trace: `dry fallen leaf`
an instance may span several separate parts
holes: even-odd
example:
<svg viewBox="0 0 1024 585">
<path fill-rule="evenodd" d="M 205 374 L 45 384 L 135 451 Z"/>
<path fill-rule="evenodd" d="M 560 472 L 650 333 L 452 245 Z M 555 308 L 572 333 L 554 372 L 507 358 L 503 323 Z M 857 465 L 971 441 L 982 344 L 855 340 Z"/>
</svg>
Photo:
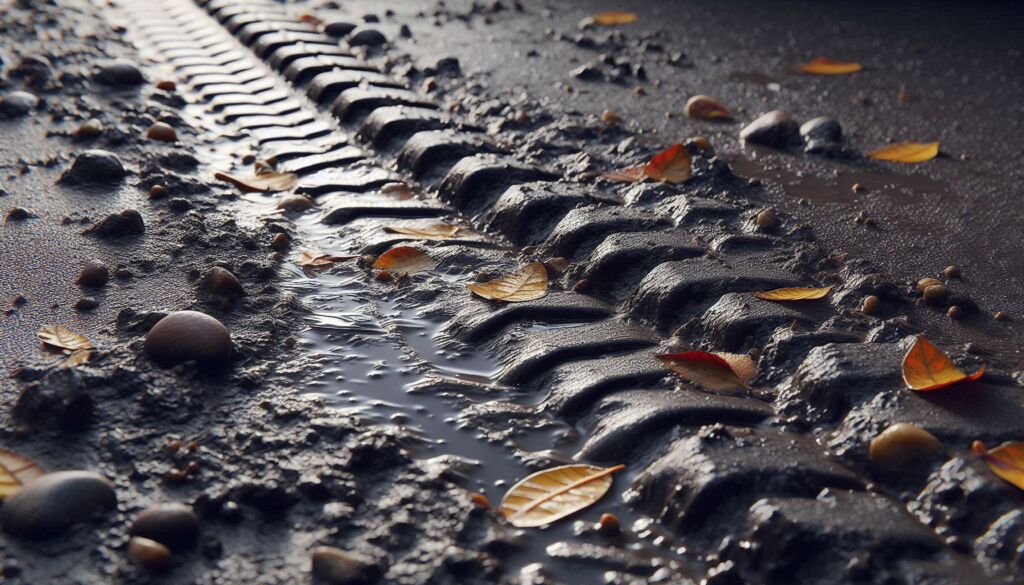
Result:
<svg viewBox="0 0 1024 585">
<path fill-rule="evenodd" d="M 695 95 L 688 100 L 684 108 L 684 115 L 691 118 L 700 119 L 726 119 L 731 117 L 730 109 L 713 97 L 706 95 Z"/>
<path fill-rule="evenodd" d="M 300 266 L 306 268 L 324 268 L 332 266 L 336 263 L 357 258 L 359 256 L 355 255 L 333 256 L 317 250 L 302 249 L 299 255 L 296 259 L 296 263 Z"/>
<path fill-rule="evenodd" d="M 45 470 L 32 460 L 24 456 L 9 450 L 0 448 L 0 500 L 4 500 L 20 490 L 23 485 L 45 474 Z"/>
<path fill-rule="evenodd" d="M 271 192 L 286 191 L 292 188 L 297 182 L 297 175 L 293 173 L 283 173 L 268 171 L 249 176 L 236 176 L 220 172 L 215 173 L 215 178 L 232 184 L 245 192 Z"/>
<path fill-rule="evenodd" d="M 982 377 L 985 371 L 984 365 L 974 374 L 968 375 L 961 371 L 946 354 L 926 339 L 923 335 L 919 335 L 904 358 L 902 366 L 903 378 L 908 388 L 918 391 L 928 391 L 940 389 L 964 381 L 975 381 Z"/>
<path fill-rule="evenodd" d="M 699 351 L 687 351 L 679 353 L 657 355 L 656 357 L 684 379 L 714 391 L 732 391 L 749 390 L 748 384 L 756 377 L 756 367 L 752 359 L 747 355 L 718 352 L 714 353 Z"/>
<path fill-rule="evenodd" d="M 89 339 L 62 326 L 42 325 L 38 333 L 39 339 L 45 344 L 57 348 L 71 351 L 80 350 L 87 350 L 95 348 Z"/>
<path fill-rule="evenodd" d="M 804 73 L 822 75 L 835 75 L 856 73 L 862 71 L 863 67 L 860 63 L 839 61 L 823 57 L 818 57 L 805 64 L 800 65 L 799 69 Z"/>
<path fill-rule="evenodd" d="M 515 485 L 506 493 L 499 507 L 501 512 L 513 526 L 523 528 L 542 526 L 566 517 L 595 503 L 606 494 L 612 483 L 612 474 L 625 468 L 625 464 L 606 468 L 583 464 L 572 464 L 548 469 L 532 474 Z"/>
<path fill-rule="evenodd" d="M 378 257 L 372 267 L 379 270 L 385 270 L 397 274 L 412 274 L 432 270 L 438 266 L 437 262 L 416 248 L 408 246 L 396 246 Z"/>
<path fill-rule="evenodd" d="M 1018 442 L 1009 442 L 989 451 L 982 441 L 975 441 L 972 445 L 972 451 L 983 456 L 990 469 L 999 477 L 1024 490 L 1024 443 Z"/>
<path fill-rule="evenodd" d="M 682 144 L 676 144 L 657 154 L 645 165 L 639 165 L 615 172 L 603 174 L 602 177 L 612 182 L 638 182 L 648 179 L 673 184 L 678 184 L 688 179 L 691 175 L 692 170 L 689 152 Z"/>
<path fill-rule="evenodd" d="M 89 349 L 80 349 L 72 352 L 61 362 L 62 365 L 68 367 L 72 367 L 84 364 L 90 360 L 92 353 Z"/>
<path fill-rule="evenodd" d="M 435 240 L 454 239 L 471 235 L 470 231 L 455 225 L 439 224 L 423 227 L 386 226 L 384 230 L 389 233 L 409 236 L 424 240 Z"/>
<path fill-rule="evenodd" d="M 581 27 L 594 26 L 612 26 L 635 23 L 639 18 L 635 13 L 626 11 L 607 11 L 593 15 L 582 20 L 580 24 Z"/>
<path fill-rule="evenodd" d="M 477 295 L 487 299 L 511 302 L 520 302 L 534 300 L 544 297 L 547 293 L 548 287 L 548 276 L 546 268 L 543 263 L 535 262 L 523 267 L 520 271 L 483 283 L 472 283 L 466 286 Z"/>
<path fill-rule="evenodd" d="M 938 155 L 940 146 L 940 142 L 921 143 L 913 142 L 904 142 L 890 145 L 874 151 L 867 153 L 868 157 L 876 160 L 905 163 L 917 163 L 929 161 Z"/>
<path fill-rule="evenodd" d="M 761 299 L 773 301 L 797 301 L 821 299 L 828 295 L 833 287 L 814 288 L 792 287 L 775 289 L 769 291 L 755 292 L 754 295 Z"/>
</svg>

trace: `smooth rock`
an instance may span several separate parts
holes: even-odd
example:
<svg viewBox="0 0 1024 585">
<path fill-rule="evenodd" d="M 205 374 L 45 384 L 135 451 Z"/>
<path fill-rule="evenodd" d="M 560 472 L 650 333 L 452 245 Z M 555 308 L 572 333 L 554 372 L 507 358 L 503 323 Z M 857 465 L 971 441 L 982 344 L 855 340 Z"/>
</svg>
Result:
<svg viewBox="0 0 1024 585">
<path fill-rule="evenodd" d="M 109 268 L 102 261 L 94 259 L 85 264 L 75 281 L 79 286 L 93 287 L 97 288 L 103 286 L 108 282 L 110 274 Z"/>
<path fill-rule="evenodd" d="M 344 37 L 353 31 L 357 26 L 356 24 L 348 21 L 333 21 L 326 24 L 323 29 L 323 32 L 328 35 L 336 38 L 340 38 Z"/>
<path fill-rule="evenodd" d="M 0 97 L 0 117 L 11 118 L 23 116 L 29 113 L 39 105 L 39 98 L 33 94 L 23 91 L 15 91 Z"/>
<path fill-rule="evenodd" d="M 141 512 L 129 529 L 131 535 L 152 540 L 165 546 L 176 552 L 185 551 L 194 547 L 198 540 L 199 534 L 199 518 L 190 506 L 179 503 L 160 503 L 152 506 Z"/>
<path fill-rule="evenodd" d="M 194 311 L 177 311 L 169 314 L 158 322 L 147 334 L 145 340 L 145 350 L 151 359 L 163 365 L 173 365 L 187 361 L 194 360 L 205 367 L 219 367 L 227 365 L 231 356 L 231 341 L 229 332 L 220 321 L 206 314 Z"/>
<path fill-rule="evenodd" d="M 144 233 L 145 228 L 142 216 L 137 210 L 131 209 L 127 209 L 118 213 L 109 215 L 92 227 L 88 229 L 85 233 L 94 235 L 105 238 L 113 238 L 130 235 L 140 235 Z"/>
<path fill-rule="evenodd" d="M 76 184 L 114 183 L 123 179 L 127 174 L 120 159 L 113 153 L 102 150 L 88 150 L 79 155 L 70 168 L 62 176 L 60 181 L 65 183 Z"/>
<path fill-rule="evenodd" d="M 101 68 L 93 77 L 97 81 L 106 85 L 115 86 L 131 87 L 140 85 L 145 83 L 145 79 L 141 72 L 135 65 L 125 62 L 115 62 Z"/>
<path fill-rule="evenodd" d="M 76 139 L 83 140 L 95 137 L 99 135 L 103 132 L 103 125 L 98 119 L 92 118 L 82 123 L 74 132 L 74 136 Z"/>
<path fill-rule="evenodd" d="M 152 140 L 167 142 L 177 142 L 176 132 L 172 126 L 162 122 L 156 122 L 146 131 L 146 137 Z"/>
<path fill-rule="evenodd" d="M 209 289 L 213 294 L 228 297 L 236 297 L 244 294 L 244 290 L 240 282 L 232 272 L 224 268 L 215 266 L 208 277 Z"/>
<path fill-rule="evenodd" d="M 171 550 L 167 547 L 160 543 L 150 539 L 141 537 L 132 537 L 129 542 L 128 551 L 129 556 L 137 563 L 145 569 L 155 572 L 167 572 L 173 565 L 173 559 Z"/>
<path fill-rule="evenodd" d="M 351 32 L 347 38 L 347 43 L 351 46 L 368 46 L 375 47 L 385 44 L 387 41 L 386 37 L 379 31 L 373 28 L 358 27 Z"/>
<path fill-rule="evenodd" d="M 756 119 L 741 130 L 740 137 L 744 142 L 776 148 L 783 148 L 800 143 L 799 126 L 789 115 L 779 109 L 765 114 Z"/>
<path fill-rule="evenodd" d="M 326 546 L 319 546 L 313 549 L 312 558 L 312 571 L 315 581 L 332 585 L 352 585 L 370 582 L 377 578 L 379 571 L 375 565 L 363 558 L 338 548 Z"/>
<path fill-rule="evenodd" d="M 116 496 L 113 483 L 98 473 L 87 471 L 61 471 L 45 475 L 29 483 L 14 495 L 7 499 L 0 510 L 0 520 L 5 531 L 16 536 L 31 539 L 43 539 L 57 536 L 73 525 L 87 520 L 100 510 L 111 509 L 116 506 Z"/>
<path fill-rule="evenodd" d="M 305 211 L 313 206 L 313 201 L 306 196 L 295 194 L 284 196 L 277 204 L 277 208 L 286 211 Z"/>
<path fill-rule="evenodd" d="M 806 122 L 800 126 L 800 135 L 806 141 L 818 140 L 829 142 L 837 142 L 841 140 L 842 136 L 842 128 L 838 121 L 832 118 L 824 117 L 817 117 Z"/>
</svg>

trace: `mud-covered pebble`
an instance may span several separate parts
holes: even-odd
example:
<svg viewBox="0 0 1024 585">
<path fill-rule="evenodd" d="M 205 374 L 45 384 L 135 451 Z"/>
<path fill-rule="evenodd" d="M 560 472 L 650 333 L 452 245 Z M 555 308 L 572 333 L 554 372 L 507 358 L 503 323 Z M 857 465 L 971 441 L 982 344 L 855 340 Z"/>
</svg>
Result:
<svg viewBox="0 0 1024 585">
<path fill-rule="evenodd" d="M 312 550 L 312 573 L 316 582 L 332 585 L 347 585 L 368 582 L 376 578 L 377 571 L 375 565 L 363 558 L 338 548 L 326 546 L 318 546 Z"/>
<path fill-rule="evenodd" d="M 910 423 L 897 423 L 888 427 L 872 440 L 869 447 L 869 457 L 872 469 L 883 474 L 897 474 L 905 469 L 914 467 L 943 452 L 943 446 L 937 438 L 926 430 Z"/>
<path fill-rule="evenodd" d="M 744 142 L 776 148 L 784 148 L 800 142 L 799 127 L 796 122 L 787 114 L 780 110 L 774 110 L 759 117 L 742 129 L 739 136 Z"/>
<path fill-rule="evenodd" d="M 160 543 L 174 551 L 184 551 L 193 548 L 198 540 L 200 527 L 199 518 L 190 506 L 179 503 L 158 503 L 141 512 L 129 529 L 129 533 L 133 536 L 143 537 Z"/>
<path fill-rule="evenodd" d="M 7 118 L 11 118 L 20 117 L 28 114 L 38 106 L 39 102 L 39 98 L 31 93 L 23 91 L 15 91 L 0 97 L 0 117 Z"/>
<path fill-rule="evenodd" d="M 277 203 L 277 208 L 285 211 L 294 212 L 307 210 L 313 206 L 312 200 L 305 196 L 296 194 L 292 194 L 284 197 Z"/>
<path fill-rule="evenodd" d="M 102 150 L 88 150 L 78 156 L 70 168 L 62 176 L 60 181 L 71 184 L 102 183 L 115 183 L 124 178 L 127 174 L 119 157 L 110 152 Z"/>
<path fill-rule="evenodd" d="M 89 519 L 99 511 L 113 509 L 116 505 L 116 496 L 113 484 L 101 474 L 89 471 L 61 471 L 45 475 L 29 483 L 14 495 L 7 499 L 0 510 L 0 522 L 6 532 L 16 536 L 31 539 L 43 539 L 57 536 L 73 525 Z"/>
<path fill-rule="evenodd" d="M 176 132 L 173 127 L 163 122 L 156 122 L 147 129 L 146 133 L 146 137 L 152 140 L 167 142 L 177 142 L 177 137 Z"/>
<path fill-rule="evenodd" d="M 689 98 L 684 107 L 683 113 L 686 117 L 693 118 L 703 118 L 705 119 L 713 117 L 724 118 L 729 118 L 728 109 L 720 101 L 709 95 L 698 94 Z"/>
<path fill-rule="evenodd" d="M 386 43 L 387 39 L 381 32 L 374 28 L 364 27 L 358 27 L 351 32 L 347 37 L 347 41 L 350 46 L 369 46 L 374 47 L 382 45 Z"/>
<path fill-rule="evenodd" d="M 192 360 L 205 367 L 221 367 L 228 364 L 231 354 L 231 341 L 229 332 L 220 321 L 208 315 L 195 311 L 177 311 L 169 314 L 159 321 L 146 335 L 144 348 L 148 356 L 155 361 L 163 365 L 173 365 Z"/>
<path fill-rule="evenodd" d="M 244 294 L 244 290 L 240 282 L 232 272 L 224 268 L 215 266 L 211 271 L 207 279 L 210 292 L 217 295 L 228 297 L 236 297 Z"/>
<path fill-rule="evenodd" d="M 872 295 L 868 295 L 863 300 L 861 309 L 864 314 L 869 315 L 876 315 L 881 312 L 882 306 L 882 301 L 878 296 Z"/>
<path fill-rule="evenodd" d="M 98 288 L 103 286 L 109 281 L 110 273 L 109 268 L 100 260 L 94 259 L 85 264 L 76 279 L 75 283 L 81 286 Z"/>
<path fill-rule="evenodd" d="M 85 232 L 91 234 L 104 238 L 112 238 L 133 235 L 140 235 L 144 233 L 145 229 L 143 218 L 137 210 L 131 209 L 127 209 L 118 213 L 110 214 Z"/>
<path fill-rule="evenodd" d="M 944 305 L 949 297 L 949 292 L 947 288 L 940 284 L 935 285 L 931 285 L 924 289 L 923 296 L 926 303 L 937 306 Z"/>
<path fill-rule="evenodd" d="M 81 140 L 92 138 L 100 135 L 103 131 L 103 125 L 98 119 L 92 118 L 80 124 L 73 133 L 74 138 Z"/>
<path fill-rule="evenodd" d="M 146 82 L 141 71 L 133 64 L 126 62 L 115 62 L 102 67 L 94 76 L 95 80 L 103 84 L 112 86 L 131 87 L 140 85 Z"/>
<path fill-rule="evenodd" d="M 135 536 L 130 539 L 128 549 L 129 556 L 137 563 L 145 569 L 155 572 L 167 572 L 173 565 L 173 558 L 171 550 L 166 546 L 158 542 L 148 538 Z"/>
</svg>

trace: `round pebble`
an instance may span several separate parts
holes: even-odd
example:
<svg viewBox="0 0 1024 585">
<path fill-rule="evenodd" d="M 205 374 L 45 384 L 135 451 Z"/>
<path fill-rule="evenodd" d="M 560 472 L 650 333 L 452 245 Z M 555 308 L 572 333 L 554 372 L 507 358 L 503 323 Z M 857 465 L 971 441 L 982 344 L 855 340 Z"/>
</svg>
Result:
<svg viewBox="0 0 1024 585">
<path fill-rule="evenodd" d="M 153 185 L 149 191 L 149 197 L 152 199 L 160 199 L 166 196 L 167 192 L 166 188 L 162 185 Z"/>
<path fill-rule="evenodd" d="M 147 538 L 135 536 L 131 538 L 129 542 L 128 553 L 133 560 L 145 569 L 155 572 L 167 572 L 173 565 L 173 558 L 171 550 L 159 542 Z"/>
<path fill-rule="evenodd" d="M 125 62 L 116 62 L 103 67 L 96 73 L 94 77 L 97 81 L 106 85 L 114 86 L 131 87 L 143 84 L 145 80 L 141 72 L 135 65 Z"/>
<path fill-rule="evenodd" d="M 744 142 L 776 148 L 783 148 L 800 142 L 799 127 L 795 121 L 787 114 L 779 109 L 765 114 L 756 119 L 741 130 L 740 137 Z"/>
<path fill-rule="evenodd" d="M 882 302 L 880 298 L 874 295 L 868 295 L 863 299 L 862 306 L 862 312 L 867 315 L 877 315 L 881 310 L 882 306 Z"/>
<path fill-rule="evenodd" d="M 916 285 L 916 289 L 919 293 L 923 294 L 928 287 L 938 285 L 942 285 L 941 281 L 934 278 L 923 278 L 918 281 Z"/>
<path fill-rule="evenodd" d="M 228 270 L 221 267 L 214 267 L 211 271 L 209 278 L 210 291 L 214 294 L 231 297 L 238 296 L 244 294 L 244 290 L 240 282 L 234 274 Z"/>
<path fill-rule="evenodd" d="M 176 88 L 176 83 L 171 80 L 162 80 L 157 82 L 156 87 L 157 89 L 165 91 L 174 91 Z"/>
<path fill-rule="evenodd" d="M 113 484 L 101 474 L 88 471 L 61 471 L 47 474 L 29 483 L 5 501 L 0 511 L 0 521 L 4 530 L 13 535 L 30 539 L 43 539 L 57 536 L 73 525 L 91 518 L 99 510 L 115 508 L 116 496 Z"/>
<path fill-rule="evenodd" d="M 957 279 L 961 277 L 961 271 L 959 267 L 954 265 L 951 265 L 946 267 L 943 271 L 944 275 L 948 278 L 952 278 Z"/>
<path fill-rule="evenodd" d="M 953 305 L 948 308 L 947 313 L 948 316 L 953 319 L 960 319 L 963 315 L 963 311 L 959 305 Z"/>
<path fill-rule="evenodd" d="M 344 585 L 358 583 L 370 580 L 372 566 L 367 561 L 360 558 L 339 548 L 324 546 L 318 546 L 312 550 L 312 572 L 314 577 L 332 585 Z"/>
<path fill-rule="evenodd" d="M 929 432 L 915 425 L 907 423 L 897 423 L 885 429 L 871 441 L 869 448 L 869 458 L 873 469 L 880 472 L 896 474 L 908 467 L 912 467 L 943 452 L 943 447 L 940 441 Z"/>
<path fill-rule="evenodd" d="M 113 183 L 122 180 L 127 174 L 120 159 L 113 153 L 102 150 L 88 150 L 79 155 L 75 160 L 70 169 L 62 175 L 61 181 L 73 184 L 84 183 Z"/>
<path fill-rule="evenodd" d="M 350 46 L 366 46 L 375 47 L 385 44 L 387 41 L 386 37 L 379 31 L 373 28 L 367 28 L 359 27 L 351 32 L 347 38 L 347 41 Z"/>
<path fill-rule="evenodd" d="M 206 314 L 194 311 L 177 311 L 169 314 L 159 321 L 147 334 L 145 340 L 145 350 L 148 356 L 155 361 L 164 365 L 173 365 L 192 360 L 205 367 L 221 367 L 227 365 L 231 356 L 231 341 L 229 332 L 220 321 Z"/>
<path fill-rule="evenodd" d="M 768 231 L 774 230 L 778 227 L 779 223 L 776 212 L 772 209 L 766 209 L 760 212 L 759 212 L 755 219 L 755 223 L 757 227 L 763 230 Z"/>
<path fill-rule="evenodd" d="M 101 134 L 103 130 L 103 124 L 98 120 L 94 118 L 82 123 L 73 133 L 75 138 L 80 139 L 86 139 L 95 137 Z"/>
<path fill-rule="evenodd" d="M 944 285 L 939 284 L 929 286 L 924 290 L 923 297 L 926 303 L 933 305 L 944 305 L 949 296 L 949 291 Z"/>
<path fill-rule="evenodd" d="M 323 26 L 323 32 L 328 35 L 337 38 L 341 38 L 346 36 L 354 30 L 357 26 L 356 24 L 348 21 L 332 21 Z"/>
<path fill-rule="evenodd" d="M 160 503 L 152 506 L 141 512 L 129 529 L 129 533 L 133 536 L 143 537 L 157 542 L 177 552 L 188 550 L 194 547 L 199 537 L 199 518 L 190 506 L 179 503 Z"/>
<path fill-rule="evenodd" d="M 137 210 L 131 209 L 126 209 L 118 213 L 108 215 L 98 223 L 87 230 L 87 233 L 93 234 L 103 238 L 114 238 L 131 235 L 140 235 L 144 233 L 145 229 L 144 221 L 141 215 Z"/>
<path fill-rule="evenodd" d="M 832 118 L 826 117 L 818 117 L 810 120 L 801 125 L 799 131 L 801 136 L 806 142 L 815 141 L 838 142 L 842 137 L 842 128 L 838 121 Z"/>
<path fill-rule="evenodd" d="M 93 310 L 98 307 L 99 303 L 95 298 L 91 297 L 83 297 L 76 302 L 74 306 L 76 310 L 83 311 L 89 311 Z"/>
<path fill-rule="evenodd" d="M 597 524 L 597 532 L 602 535 L 607 536 L 612 536 L 620 534 L 621 530 L 621 525 L 619 519 L 613 514 L 609 513 L 605 513 L 601 515 Z"/>
<path fill-rule="evenodd" d="M 110 275 L 109 269 L 102 261 L 94 259 L 87 262 L 80 272 L 76 280 L 76 284 L 82 286 L 98 288 L 103 286 L 108 282 Z"/>
<path fill-rule="evenodd" d="M 728 108 L 718 100 L 708 95 L 698 94 L 689 98 L 684 107 L 683 113 L 686 117 L 695 118 L 707 118 L 713 115 L 723 118 L 729 118 Z"/>
<path fill-rule="evenodd" d="M 0 97 L 0 117 L 12 118 L 26 115 L 38 106 L 39 102 L 39 98 L 33 94 L 23 91 L 15 91 Z"/>
<path fill-rule="evenodd" d="M 307 210 L 313 206 L 312 200 L 305 196 L 296 194 L 284 196 L 277 204 L 277 208 L 285 211 L 294 212 Z"/>
<path fill-rule="evenodd" d="M 167 142 L 176 142 L 177 140 L 176 132 L 172 126 L 162 122 L 156 122 L 146 131 L 146 137 L 152 140 Z"/>
</svg>

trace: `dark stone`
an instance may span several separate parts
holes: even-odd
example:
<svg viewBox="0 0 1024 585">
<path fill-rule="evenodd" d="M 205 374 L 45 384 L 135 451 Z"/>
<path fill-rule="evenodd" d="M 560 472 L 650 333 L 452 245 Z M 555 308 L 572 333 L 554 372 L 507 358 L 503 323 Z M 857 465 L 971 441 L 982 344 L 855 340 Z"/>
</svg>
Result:
<svg viewBox="0 0 1024 585">
<path fill-rule="evenodd" d="M 570 72 L 570 75 L 576 78 L 587 81 L 598 81 L 604 79 L 604 74 L 598 66 L 592 64 L 588 65 L 583 65 Z"/>
<path fill-rule="evenodd" d="M 89 287 L 102 287 L 108 282 L 110 274 L 108 267 L 101 260 L 90 260 L 82 269 L 76 280 L 77 285 Z"/>
<path fill-rule="evenodd" d="M 97 224 L 85 231 L 85 233 L 94 235 L 104 238 L 113 238 L 131 235 L 140 235 L 144 233 L 145 228 L 142 216 L 137 210 L 131 209 L 127 209 L 115 214 L 111 214 L 107 216 Z"/>
<path fill-rule="evenodd" d="M 192 549 L 198 541 L 200 525 L 199 518 L 190 506 L 179 503 L 160 503 L 152 506 L 141 512 L 129 529 L 129 533 L 134 536 L 139 536 L 153 540 L 160 543 L 177 552 Z"/>
<path fill-rule="evenodd" d="M 446 57 L 438 60 L 434 67 L 437 75 L 443 75 L 453 77 L 461 76 L 462 73 L 460 63 L 458 59 L 454 57 Z"/>
<path fill-rule="evenodd" d="M 803 124 L 800 128 L 800 132 L 805 144 L 805 151 L 814 154 L 824 153 L 837 150 L 838 144 L 842 137 L 842 129 L 837 120 L 825 117 L 817 117 Z"/>
<path fill-rule="evenodd" d="M 113 484 L 101 474 L 87 471 L 62 471 L 45 475 L 29 483 L 5 501 L 0 513 L 4 530 L 13 535 L 29 539 L 43 539 L 57 536 L 73 525 L 87 520 L 100 510 L 108 510 L 116 507 L 116 496 Z"/>
<path fill-rule="evenodd" d="M 17 91 L 4 95 L 0 100 L 0 117 L 9 118 L 21 117 L 28 114 L 39 105 L 39 98 L 33 94 L 23 91 Z"/>
<path fill-rule="evenodd" d="M 90 311 L 98 307 L 98 302 L 95 298 L 91 297 L 83 297 L 76 302 L 74 306 L 77 310 L 82 311 Z"/>
<path fill-rule="evenodd" d="M 113 153 L 102 150 L 88 150 L 78 156 L 70 168 L 61 177 L 60 182 L 69 184 L 114 183 L 124 178 L 127 174 L 120 159 Z"/>
<path fill-rule="evenodd" d="M 333 21 L 325 25 L 323 32 L 328 35 L 333 37 L 340 38 L 344 37 L 353 31 L 357 26 L 356 24 L 348 21 Z"/>
<path fill-rule="evenodd" d="M 135 65 L 125 62 L 116 62 L 103 67 L 94 75 L 94 79 L 103 84 L 112 86 L 133 87 L 145 83 L 145 79 L 142 73 Z"/>
<path fill-rule="evenodd" d="M 220 321 L 206 314 L 194 311 L 180 311 L 171 313 L 159 321 L 147 334 L 145 340 L 145 351 L 150 358 L 163 365 L 173 365 L 193 360 L 206 367 L 223 367 L 229 363 L 231 355 L 231 341 L 229 332 Z"/>
<path fill-rule="evenodd" d="M 349 46 L 366 46 L 375 47 L 385 44 L 387 41 L 386 37 L 379 31 L 375 29 L 358 27 L 351 32 L 347 39 Z"/>
<path fill-rule="evenodd" d="M 789 115 L 779 109 L 765 114 L 756 119 L 741 130 L 740 137 L 744 142 L 776 148 L 783 148 L 800 143 L 799 126 Z"/>
</svg>

